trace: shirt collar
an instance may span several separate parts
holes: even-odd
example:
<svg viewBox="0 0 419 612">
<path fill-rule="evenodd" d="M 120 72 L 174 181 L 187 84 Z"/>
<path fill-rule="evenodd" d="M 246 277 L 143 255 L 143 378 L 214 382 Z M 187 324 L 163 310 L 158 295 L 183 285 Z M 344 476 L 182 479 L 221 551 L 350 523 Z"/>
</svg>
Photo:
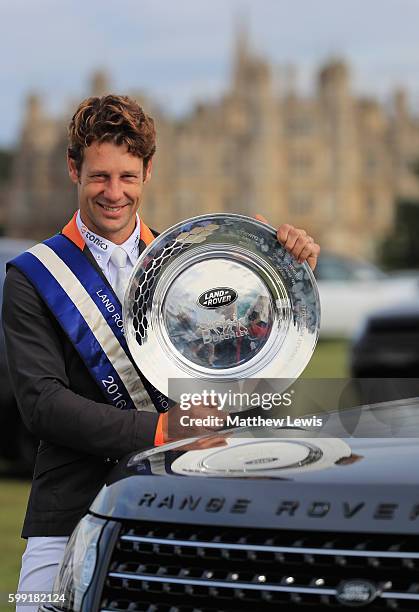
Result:
<svg viewBox="0 0 419 612">
<path fill-rule="evenodd" d="M 107 266 L 112 253 L 116 246 L 122 247 L 126 252 L 132 265 L 134 265 L 138 259 L 140 235 L 140 226 L 141 222 L 137 214 L 136 219 L 136 225 L 134 231 L 126 241 L 122 244 L 118 245 L 98 235 L 89 229 L 82 221 L 79 210 L 76 217 L 77 226 L 82 237 L 101 268 Z"/>
</svg>

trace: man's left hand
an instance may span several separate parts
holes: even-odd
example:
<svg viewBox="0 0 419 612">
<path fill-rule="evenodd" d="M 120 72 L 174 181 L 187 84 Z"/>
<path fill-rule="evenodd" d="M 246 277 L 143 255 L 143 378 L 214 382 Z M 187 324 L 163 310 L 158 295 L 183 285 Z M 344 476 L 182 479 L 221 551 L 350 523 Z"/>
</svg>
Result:
<svg viewBox="0 0 419 612">
<path fill-rule="evenodd" d="M 281 224 L 277 230 L 277 236 L 278 240 L 290 254 L 294 256 L 299 263 L 307 262 L 311 269 L 314 270 L 317 264 L 317 260 L 320 252 L 320 247 L 314 240 L 304 229 L 299 229 L 289 224 Z M 269 223 L 262 215 L 256 215 L 255 218 L 264 223 Z"/>
</svg>

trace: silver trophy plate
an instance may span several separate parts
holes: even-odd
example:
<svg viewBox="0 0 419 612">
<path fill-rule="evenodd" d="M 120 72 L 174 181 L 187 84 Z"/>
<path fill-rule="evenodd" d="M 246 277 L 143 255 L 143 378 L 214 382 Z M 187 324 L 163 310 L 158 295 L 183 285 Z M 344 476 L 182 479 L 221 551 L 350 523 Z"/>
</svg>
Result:
<svg viewBox="0 0 419 612">
<path fill-rule="evenodd" d="M 145 377 L 161 392 L 170 397 L 168 381 L 176 379 L 200 379 L 216 383 L 256 378 L 295 379 L 301 374 L 313 353 L 318 337 L 320 318 L 319 298 L 316 283 L 308 264 L 300 264 L 279 244 L 274 228 L 246 216 L 231 214 L 212 214 L 193 218 L 171 227 L 152 242 L 141 255 L 132 273 L 124 301 L 124 323 L 127 342 L 132 355 Z"/>
</svg>

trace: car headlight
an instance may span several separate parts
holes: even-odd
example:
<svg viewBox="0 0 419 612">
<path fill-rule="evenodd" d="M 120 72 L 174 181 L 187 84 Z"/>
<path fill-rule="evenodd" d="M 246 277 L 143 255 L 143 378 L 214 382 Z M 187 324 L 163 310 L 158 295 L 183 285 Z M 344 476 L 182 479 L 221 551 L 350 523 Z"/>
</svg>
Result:
<svg viewBox="0 0 419 612">
<path fill-rule="evenodd" d="M 72 534 L 65 550 L 64 556 L 54 583 L 53 592 L 64 596 L 64 603 L 59 602 L 59 610 L 77 612 L 81 609 L 83 598 L 91 582 L 95 570 L 97 555 L 97 546 L 101 533 L 106 521 L 90 515 L 86 515 L 80 521 Z"/>
</svg>

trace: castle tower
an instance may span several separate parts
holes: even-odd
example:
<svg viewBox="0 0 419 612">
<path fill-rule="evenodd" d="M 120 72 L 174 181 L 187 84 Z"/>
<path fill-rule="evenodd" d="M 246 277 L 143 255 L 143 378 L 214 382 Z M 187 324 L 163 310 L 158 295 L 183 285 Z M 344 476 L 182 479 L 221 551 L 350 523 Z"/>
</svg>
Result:
<svg viewBox="0 0 419 612">
<path fill-rule="evenodd" d="M 271 69 L 268 63 L 256 55 L 250 46 L 248 32 L 242 20 L 237 31 L 233 64 L 232 86 L 227 99 L 227 111 L 228 117 L 227 128 L 234 142 L 232 146 L 235 151 L 234 169 L 235 181 L 234 194 L 232 198 L 236 211 L 251 215 L 256 210 L 268 217 L 273 222 L 278 216 L 277 210 L 272 210 L 273 203 L 277 202 L 275 195 L 276 174 L 278 165 L 278 105 L 274 95 Z"/>
<path fill-rule="evenodd" d="M 329 171 L 328 179 L 330 198 L 326 205 L 324 220 L 331 224 L 328 228 L 329 234 L 335 236 L 336 244 L 330 244 L 330 248 L 341 251 L 341 243 L 348 243 L 349 239 L 354 240 L 357 235 L 355 228 L 359 228 L 363 216 L 359 174 L 360 162 L 358 154 L 358 148 L 354 102 L 350 89 L 350 76 L 348 67 L 343 61 L 333 59 L 321 69 L 318 76 L 318 95 L 321 111 L 322 128 L 327 144 Z M 334 225 L 335 229 L 331 230 Z"/>
<path fill-rule="evenodd" d="M 409 113 L 409 105 L 408 96 L 406 90 L 399 88 L 393 93 L 393 120 L 391 132 L 391 136 L 393 147 L 393 164 L 397 191 L 401 199 L 415 199 L 419 183 L 419 178 L 415 173 L 414 169 L 418 167 L 419 153 L 419 141 L 412 136 L 415 132 Z"/>
<path fill-rule="evenodd" d="M 106 71 L 102 70 L 98 70 L 93 73 L 90 83 L 90 95 L 100 97 L 109 94 L 111 91 L 111 87 L 110 80 Z"/>
</svg>

